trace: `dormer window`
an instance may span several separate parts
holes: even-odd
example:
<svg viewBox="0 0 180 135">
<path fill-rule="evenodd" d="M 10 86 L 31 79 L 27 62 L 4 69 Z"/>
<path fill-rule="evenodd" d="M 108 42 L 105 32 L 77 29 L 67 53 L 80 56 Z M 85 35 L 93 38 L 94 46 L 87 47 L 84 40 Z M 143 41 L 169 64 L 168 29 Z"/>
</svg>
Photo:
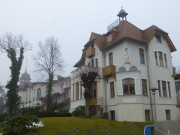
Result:
<svg viewBox="0 0 180 135">
<path fill-rule="evenodd" d="M 156 41 L 156 42 L 161 43 L 162 43 L 162 39 L 161 35 L 157 34 L 155 35 Z"/>
<path fill-rule="evenodd" d="M 112 35 L 109 35 L 108 38 L 108 42 L 112 41 Z"/>
</svg>

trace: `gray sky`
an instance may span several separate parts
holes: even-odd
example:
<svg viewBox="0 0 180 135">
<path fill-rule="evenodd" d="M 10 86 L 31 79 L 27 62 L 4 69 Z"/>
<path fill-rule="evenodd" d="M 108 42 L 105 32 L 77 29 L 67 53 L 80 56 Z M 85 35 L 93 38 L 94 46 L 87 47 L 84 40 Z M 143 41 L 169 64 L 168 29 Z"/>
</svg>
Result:
<svg viewBox="0 0 180 135">
<path fill-rule="evenodd" d="M 32 81 L 37 81 L 35 74 L 31 74 L 35 69 L 34 63 L 32 61 L 32 55 L 36 54 L 38 42 L 43 40 L 51 36 L 55 36 L 59 41 L 63 57 L 65 63 L 65 67 L 63 75 L 70 75 L 71 70 L 74 70 L 73 65 L 80 59 L 82 51 L 84 45 L 89 39 L 91 32 L 102 34 L 107 32 L 107 26 L 111 24 L 111 23 L 119 18 L 116 17 L 122 6 L 128 13 L 127 20 L 141 29 L 145 29 L 154 24 L 169 33 L 170 37 L 177 49 L 177 52 L 172 53 L 173 61 L 173 66 L 180 66 L 180 23 L 180 7 L 179 9 L 180 1 L 178 0 L 110 0 L 43 0 L 0 0 L 0 36 L 7 32 L 11 32 L 14 34 L 23 34 L 25 39 L 29 41 L 33 47 L 32 50 L 25 53 L 25 57 L 27 57 L 28 61 L 28 71 L 31 75 Z M 10 62 L 6 55 L 7 54 L 0 54 L 0 83 L 5 85 L 10 75 L 10 69 L 9 71 Z M 25 70 L 25 62 L 24 60 L 21 72 L 22 74 Z"/>
</svg>

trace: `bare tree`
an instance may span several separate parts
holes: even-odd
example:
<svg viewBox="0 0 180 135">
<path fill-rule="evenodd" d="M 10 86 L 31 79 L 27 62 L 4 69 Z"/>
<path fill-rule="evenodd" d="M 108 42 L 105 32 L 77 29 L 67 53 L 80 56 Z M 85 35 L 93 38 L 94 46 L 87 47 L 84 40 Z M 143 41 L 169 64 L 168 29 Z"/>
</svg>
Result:
<svg viewBox="0 0 180 135">
<path fill-rule="evenodd" d="M 22 63 L 24 56 L 24 51 L 28 49 L 30 49 L 30 44 L 26 41 L 24 40 L 22 35 L 20 35 L 16 36 L 10 33 L 6 33 L 5 35 L 1 37 L 0 42 L 0 51 L 3 52 L 7 53 L 8 58 L 11 60 L 11 66 L 9 67 L 11 71 L 11 79 L 5 87 L 9 89 L 7 93 L 7 100 L 6 104 L 8 108 L 10 116 L 11 115 L 13 115 L 18 111 L 20 100 L 19 96 L 18 98 L 17 90 L 18 86 L 17 84 L 19 80 L 20 71 L 21 69 Z"/>
<path fill-rule="evenodd" d="M 98 76 L 98 72 L 99 68 L 97 67 L 88 66 L 84 66 L 80 68 L 79 67 L 79 71 L 82 82 L 83 87 L 85 88 L 84 95 L 86 104 L 85 107 L 85 113 L 86 117 L 90 117 L 90 103 L 92 98 L 92 94 L 91 89 L 92 91 L 92 86 L 95 82 L 96 77 Z"/>
<path fill-rule="evenodd" d="M 61 58 L 60 46 L 59 45 L 57 39 L 56 39 L 53 37 L 46 39 L 44 43 L 40 42 L 39 45 L 39 52 L 38 52 L 36 57 L 34 56 L 33 58 L 37 66 L 37 70 L 35 71 L 41 72 L 45 74 L 46 74 L 48 82 L 47 90 L 46 95 L 46 99 L 47 111 L 49 111 L 51 110 L 52 100 L 52 88 L 54 75 L 60 73 L 62 71 L 63 65 L 63 60 Z"/>
</svg>

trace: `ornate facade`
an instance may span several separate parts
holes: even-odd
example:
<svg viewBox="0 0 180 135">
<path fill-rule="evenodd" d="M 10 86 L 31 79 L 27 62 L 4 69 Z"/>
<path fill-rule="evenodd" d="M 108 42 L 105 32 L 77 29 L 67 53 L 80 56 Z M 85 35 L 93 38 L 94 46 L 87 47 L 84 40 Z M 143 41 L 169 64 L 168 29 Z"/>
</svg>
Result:
<svg viewBox="0 0 180 135">
<path fill-rule="evenodd" d="M 168 33 L 154 25 L 144 30 L 142 30 L 129 22 L 126 17 L 127 13 L 122 8 L 118 15 L 120 21 L 117 21 L 108 27 L 108 32 L 102 35 L 96 33 L 92 33 L 88 42 L 84 46 L 81 59 L 73 66 L 78 69 L 71 72 L 71 99 L 70 112 L 80 105 L 85 105 L 85 102 L 83 94 L 84 89 L 82 86 L 80 77 L 78 75 L 79 70 L 84 66 L 95 67 L 99 68 L 99 75 L 92 89 L 92 97 L 91 106 L 95 106 L 98 111 L 108 112 L 111 119 L 119 121 L 149 121 L 151 120 L 156 121 L 155 116 L 157 116 L 157 121 L 172 120 L 179 120 L 179 108 L 177 108 L 177 103 L 175 86 L 175 82 L 172 76 L 173 72 L 171 55 L 176 49 L 169 36 Z M 150 89 L 154 87 L 158 88 L 155 95 L 155 104 L 154 101 L 154 97 Z"/>
</svg>

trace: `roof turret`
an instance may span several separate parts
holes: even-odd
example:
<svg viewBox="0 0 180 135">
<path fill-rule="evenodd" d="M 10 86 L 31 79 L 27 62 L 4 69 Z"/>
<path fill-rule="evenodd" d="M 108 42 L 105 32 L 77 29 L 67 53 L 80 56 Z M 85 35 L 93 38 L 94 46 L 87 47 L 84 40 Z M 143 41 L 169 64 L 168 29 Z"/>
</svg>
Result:
<svg viewBox="0 0 180 135">
<path fill-rule="evenodd" d="M 26 72 L 28 71 L 25 71 L 21 76 L 20 80 L 21 79 L 31 79 L 30 76 L 31 75 Z"/>
<path fill-rule="evenodd" d="M 125 17 L 125 20 L 127 20 L 126 17 L 128 14 L 121 6 L 121 9 L 118 14 L 117 16 L 119 17 L 119 21 L 121 17 L 122 19 L 123 21 Z"/>
</svg>

